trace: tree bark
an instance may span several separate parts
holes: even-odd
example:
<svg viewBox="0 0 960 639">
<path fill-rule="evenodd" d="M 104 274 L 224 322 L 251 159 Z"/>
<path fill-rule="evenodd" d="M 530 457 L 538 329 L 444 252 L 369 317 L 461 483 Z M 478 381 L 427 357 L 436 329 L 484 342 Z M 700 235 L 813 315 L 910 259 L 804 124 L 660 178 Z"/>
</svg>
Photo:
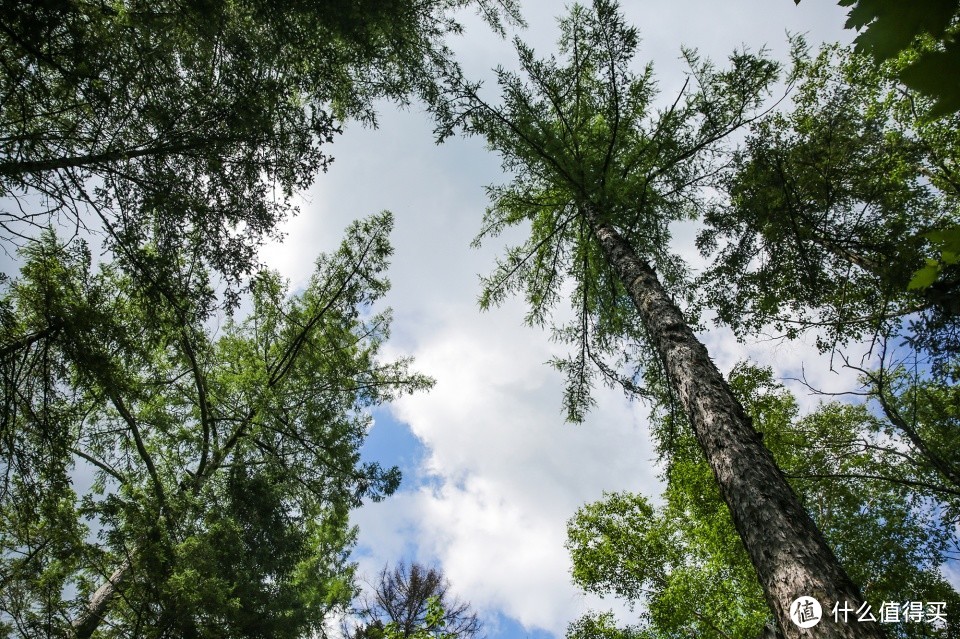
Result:
<svg viewBox="0 0 960 639">
<path fill-rule="evenodd" d="M 608 261 L 628 291 L 662 363 L 671 386 L 678 397 L 718 483 L 737 530 L 755 568 L 769 606 L 785 639 L 816 637 L 873 638 L 883 637 L 879 623 L 857 623 L 856 614 L 850 613 L 848 622 L 834 622 L 832 611 L 838 602 L 842 611 L 847 603 L 855 610 L 864 602 L 858 588 L 853 584 L 781 472 L 743 408 L 674 303 L 662 287 L 652 267 L 637 255 L 630 244 L 593 208 L 583 211 Z M 823 617 L 815 627 L 801 630 L 790 618 L 790 604 L 800 596 L 813 596 L 822 606 Z"/>
<path fill-rule="evenodd" d="M 84 612 L 73 622 L 74 635 L 75 639 L 89 639 L 96 630 L 110 607 L 111 602 L 117 594 L 120 585 L 130 573 L 132 566 L 129 557 L 118 567 L 107 581 L 103 583 L 91 597 Z"/>
</svg>

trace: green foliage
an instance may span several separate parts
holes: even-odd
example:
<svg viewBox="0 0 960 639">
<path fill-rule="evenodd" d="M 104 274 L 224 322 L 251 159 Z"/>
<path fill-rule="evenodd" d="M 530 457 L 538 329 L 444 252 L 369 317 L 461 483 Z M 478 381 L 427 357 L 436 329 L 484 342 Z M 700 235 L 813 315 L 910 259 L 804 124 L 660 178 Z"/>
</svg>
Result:
<svg viewBox="0 0 960 639">
<path fill-rule="evenodd" d="M 839 5 L 851 7 L 845 27 L 864 31 L 857 39 L 857 44 L 880 60 L 894 57 L 912 44 L 916 36 L 925 33 L 938 38 L 942 37 L 953 20 L 958 7 L 956 0 L 925 0 L 920 2 L 904 3 L 881 0 L 840 0 Z"/>
<path fill-rule="evenodd" d="M 953 267 L 944 268 L 937 284 L 921 290 L 907 290 L 918 269 L 949 247 L 938 244 L 949 236 L 938 230 L 955 226 L 960 205 L 957 174 L 959 115 L 929 120 L 930 102 L 903 88 L 892 74 L 893 67 L 876 68 L 865 58 L 837 47 L 826 47 L 819 55 L 800 64 L 792 108 L 756 123 L 722 185 L 730 200 L 716 205 L 705 217 L 706 227 L 697 240 L 702 252 L 715 260 L 701 280 L 704 304 L 741 335 L 770 326 L 790 338 L 811 327 L 818 333 L 820 347 L 827 350 L 851 340 L 898 328 L 907 316 L 917 317 L 917 333 L 928 351 L 946 353 L 955 350 L 960 298 L 960 283 Z"/>
<path fill-rule="evenodd" d="M 146 245 L 157 247 L 153 262 L 169 255 L 198 253 L 210 267 L 233 282 L 257 269 L 256 249 L 265 238 L 275 236 L 277 224 L 295 211 L 291 195 L 309 185 L 331 160 L 326 148 L 348 117 L 375 124 L 374 101 L 384 97 L 406 103 L 412 94 L 431 100 L 437 95 L 436 79 L 451 62 L 444 38 L 462 29 L 449 15 L 455 10 L 474 5 L 498 28 L 502 8 L 515 15 L 510 0 L 442 0 L 389 2 L 338 0 L 319 3 L 142 1 L 57 3 L 4 0 L 0 6 L 0 192 L 4 199 L 0 222 L 6 241 L 25 241 L 51 222 L 102 232 L 119 262 L 148 278 L 158 266 L 139 253 Z"/>
<path fill-rule="evenodd" d="M 396 620 L 385 623 L 381 620 L 376 620 L 355 630 L 353 636 L 359 639 L 454 639 L 459 636 L 456 632 L 449 632 L 445 630 L 447 623 L 445 611 L 439 597 L 433 595 L 424 600 L 424 607 L 421 621 L 413 625 L 406 624 Z"/>
<path fill-rule="evenodd" d="M 84 606 L 100 583 L 108 594 L 101 636 L 298 636 L 318 630 L 328 611 L 345 606 L 355 590 L 345 552 L 353 542 L 348 509 L 396 490 L 400 471 L 360 462 L 358 451 L 369 423 L 364 409 L 430 382 L 407 371 L 407 362 L 381 363 L 378 352 L 387 335 L 389 313 L 374 314 L 370 306 L 386 291 L 387 213 L 353 225 L 339 252 L 320 258 L 311 284 L 294 296 L 274 273 L 258 272 L 257 248 L 295 208 L 291 202 L 331 161 L 326 148 L 347 118 L 375 125 L 375 100 L 439 99 L 438 77 L 454 66 L 444 39 L 462 29 L 451 14 L 472 5 L 499 31 L 501 17 L 519 19 L 511 0 L 272 2 L 0 2 L 0 226 L 5 244 L 22 247 L 23 269 L 0 296 L 0 371 L 3 387 L 0 433 L 0 625 L 23 636 L 66 636 L 73 617 L 79 637 L 95 632 L 101 612 Z M 249 293 L 252 315 L 215 327 L 217 306 L 235 309 L 242 289 Z M 64 245 L 47 229 L 73 232 Z M 103 243 L 91 251 L 77 236 Z M 93 476 L 89 490 L 78 478 Z M 94 251 L 105 263 L 94 269 Z"/>
<path fill-rule="evenodd" d="M 611 613 L 591 613 L 576 620 L 569 625 L 566 636 L 570 639 L 646 639 L 652 635 L 642 629 L 634 627 L 621 628 L 616 625 L 616 621 Z"/>
<path fill-rule="evenodd" d="M 899 2 L 895 0 L 839 0 L 839 6 L 851 7 L 845 27 L 863 32 L 856 39 L 858 50 L 870 54 L 878 63 L 896 58 L 906 51 L 915 53 L 909 64 L 900 71 L 900 78 L 908 87 L 937 100 L 931 114 L 938 116 L 960 111 L 960 91 L 951 80 L 960 70 L 960 45 L 957 41 L 957 18 L 960 6 L 957 0 L 923 0 L 912 2 Z"/>
<path fill-rule="evenodd" d="M 490 106 L 463 77 L 451 82 L 451 98 L 439 114 L 448 135 L 458 125 L 468 133 L 483 135 L 502 158 L 504 171 L 514 177 L 509 184 L 487 188 L 491 202 L 475 245 L 521 223 L 530 229 L 525 241 L 508 249 L 491 274 L 482 280 L 481 309 L 497 305 L 513 294 L 522 293 L 528 304 L 527 323 L 551 327 L 556 340 L 571 344 L 572 355 L 551 362 L 568 376 L 563 410 L 570 421 L 580 421 L 592 405 L 591 390 L 597 379 L 640 393 L 640 375 L 653 361 L 645 335 L 623 285 L 606 261 L 587 221 L 586 210 L 595 210 L 604 222 L 610 222 L 643 259 L 654 263 L 660 278 L 679 301 L 689 297 L 685 262 L 670 251 L 671 224 L 697 215 L 705 205 L 695 187 L 709 184 L 717 168 L 713 163 L 727 136 L 754 117 L 780 67 L 762 55 L 735 51 L 727 68 L 719 68 L 690 49 L 682 52 L 690 70 L 688 84 L 668 109 L 653 110 L 657 91 L 650 65 L 635 71 L 634 58 L 639 40 L 636 29 L 626 24 L 615 1 L 597 0 L 590 9 L 576 4 L 560 22 L 559 57 L 536 58 L 533 50 L 519 39 L 514 41 L 523 75 L 497 69 L 503 104 Z M 554 324 L 554 309 L 569 299 L 573 320 Z"/>
<path fill-rule="evenodd" d="M 845 27 L 863 31 L 856 39 L 858 51 L 870 54 L 876 63 L 897 59 L 895 74 L 904 85 L 935 102 L 923 115 L 929 118 L 948 116 L 960 111 L 960 90 L 952 79 L 960 75 L 960 44 L 957 40 L 957 18 L 960 5 L 956 0 L 925 0 L 917 2 L 898 2 L 894 0 L 840 0 L 839 5 L 851 7 Z M 939 260 L 927 258 L 925 265 L 916 271 L 909 283 L 909 289 L 926 289 L 932 286 L 945 267 L 956 265 L 956 249 L 948 247 L 957 243 L 958 226 L 950 226 L 922 235 L 928 238 L 941 253 Z M 948 170 L 947 163 L 941 162 L 940 169 Z"/>
<path fill-rule="evenodd" d="M 854 580 L 862 584 L 866 599 L 877 611 L 882 601 L 946 601 L 948 610 L 960 604 L 960 596 L 943 578 L 938 569 L 956 543 L 955 520 L 941 517 L 942 492 L 917 486 L 911 456 L 890 439 L 891 432 L 863 406 L 834 403 L 821 405 L 813 414 L 800 417 L 794 397 L 773 381 L 769 370 L 740 365 L 731 376 L 731 382 L 787 477 Z M 590 592 L 615 595 L 641 606 L 641 631 L 645 636 L 758 637 L 767 625 L 769 613 L 757 579 L 706 463 L 702 461 L 695 441 L 675 415 L 661 413 L 655 433 L 667 483 L 662 505 L 656 507 L 642 496 L 623 493 L 607 494 L 602 501 L 582 507 L 568 525 L 568 546 L 572 556 L 574 582 Z M 929 636 L 930 626 L 902 624 L 886 626 L 896 637 Z M 573 625 L 567 635 L 580 636 Z"/>
<path fill-rule="evenodd" d="M 951 28 L 951 39 L 922 51 L 915 61 L 902 69 L 899 76 L 905 85 L 921 94 L 934 98 L 936 102 L 929 114 L 935 118 L 960 111 L 960 90 L 944 79 L 951 77 L 960 71 L 960 44 L 956 40 L 956 26 Z M 956 2 L 953 9 L 957 9 Z"/>
<path fill-rule="evenodd" d="M 947 267 L 957 265 L 960 261 L 960 225 L 936 231 L 927 232 L 923 235 L 939 253 L 939 259 L 927 259 L 925 266 L 915 272 L 908 285 L 908 289 L 927 289 L 934 284 Z"/>
<path fill-rule="evenodd" d="M 370 423 L 365 409 L 430 384 L 426 378 L 408 372 L 408 361 L 382 362 L 377 354 L 387 334 L 389 314 L 372 314 L 372 306 L 389 287 L 383 274 L 389 254 L 390 215 L 385 213 L 351 225 L 339 251 L 317 259 L 317 271 L 304 291 L 292 296 L 276 274 L 262 271 L 251 283 L 251 314 L 215 329 L 206 320 L 202 300 L 175 297 L 181 283 L 202 291 L 207 272 L 188 261 L 170 280 L 147 282 L 129 277 L 110 262 L 95 268 L 80 242 L 63 247 L 52 232 L 24 249 L 24 266 L 3 297 L 2 358 L 4 401 L 0 431 L 0 620 L 10 623 L 12 636 L 60 636 L 73 618 L 80 618 L 92 591 L 118 567 L 123 577 L 107 611 L 102 636 L 300 636 L 319 629 L 331 611 L 345 607 L 353 596 L 352 567 L 346 559 L 356 533 L 349 527 L 348 511 L 366 499 L 379 499 L 397 489 L 400 471 L 360 462 L 359 450 Z M 88 489 L 75 478 L 93 478 Z"/>
<path fill-rule="evenodd" d="M 862 371 L 863 393 L 877 410 L 872 432 L 879 441 L 868 450 L 857 450 L 857 443 L 841 439 L 828 440 L 838 455 L 855 454 L 869 463 L 873 476 L 910 485 L 916 494 L 935 503 L 945 529 L 951 529 L 960 522 L 960 434 L 957 427 L 960 422 L 960 397 L 955 382 L 958 374 L 956 361 L 940 375 L 923 375 L 916 360 L 911 368 L 903 364 Z M 955 552 L 960 549 L 960 539 L 954 539 Z"/>
<path fill-rule="evenodd" d="M 455 639 L 458 634 L 444 631 L 447 624 L 445 619 L 446 613 L 440 602 L 438 597 L 434 596 L 428 598 L 426 602 L 426 610 L 424 622 L 411 633 L 406 633 L 398 622 L 393 621 L 384 626 L 383 635 L 384 639 Z"/>
</svg>

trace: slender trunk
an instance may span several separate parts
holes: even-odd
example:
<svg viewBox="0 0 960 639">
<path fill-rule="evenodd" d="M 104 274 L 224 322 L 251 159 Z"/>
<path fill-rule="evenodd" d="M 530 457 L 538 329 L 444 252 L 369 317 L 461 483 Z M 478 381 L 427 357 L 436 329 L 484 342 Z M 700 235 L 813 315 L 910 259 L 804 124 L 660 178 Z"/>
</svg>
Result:
<svg viewBox="0 0 960 639">
<path fill-rule="evenodd" d="M 653 269 L 636 255 L 629 243 L 594 210 L 584 212 L 607 260 L 626 288 L 664 366 L 669 381 L 689 419 L 696 438 L 711 467 L 738 532 L 756 570 L 768 604 L 785 639 L 814 637 L 875 638 L 883 636 L 878 623 L 856 623 L 857 614 L 850 614 L 847 623 L 833 621 L 833 606 L 839 602 L 841 612 L 847 602 L 855 611 L 863 602 L 860 592 L 846 574 L 772 458 L 744 410 L 677 307 L 663 289 Z M 821 623 L 810 629 L 801 629 L 790 620 L 790 604 L 800 596 L 815 597 L 823 608 Z"/>
<path fill-rule="evenodd" d="M 92 596 L 84 611 L 73 623 L 74 635 L 75 639 L 89 639 L 98 627 L 109 608 L 112 601 L 118 593 L 119 586 L 129 576 L 132 566 L 129 558 L 118 567 L 107 581 L 102 584 Z"/>
<path fill-rule="evenodd" d="M 221 140 L 206 140 L 203 144 L 195 142 L 161 145 L 149 147 L 108 151 L 83 155 L 50 158 L 39 160 L 14 160 L 6 159 L 0 162 L 0 175 L 17 178 L 25 174 L 39 173 L 70 168 L 80 168 L 114 163 L 151 156 L 181 155 L 198 150 L 202 146 L 210 147 Z"/>
<path fill-rule="evenodd" d="M 920 453 L 941 476 L 956 487 L 960 489 L 960 468 L 942 457 L 928 445 L 915 428 L 907 422 L 885 394 L 883 386 L 880 381 L 874 381 L 876 391 L 874 395 L 878 400 L 885 415 L 889 421 L 905 435 Z M 875 380 L 880 379 L 879 376 L 870 378 Z"/>
</svg>

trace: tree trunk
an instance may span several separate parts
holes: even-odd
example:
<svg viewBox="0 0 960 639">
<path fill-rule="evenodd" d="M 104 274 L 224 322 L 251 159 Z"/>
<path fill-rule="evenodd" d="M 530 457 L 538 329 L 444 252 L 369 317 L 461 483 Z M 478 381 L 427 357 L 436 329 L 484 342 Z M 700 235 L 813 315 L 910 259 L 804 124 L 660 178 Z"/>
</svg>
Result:
<svg viewBox="0 0 960 639">
<path fill-rule="evenodd" d="M 143 157 L 178 155 L 209 148 L 222 141 L 215 139 L 195 142 L 160 145 L 129 149 L 105 151 L 100 153 L 35 160 L 9 160 L 0 162 L 0 176 L 19 178 L 26 174 L 34 174 L 70 168 L 81 168 L 122 162 Z"/>
<path fill-rule="evenodd" d="M 112 600 L 117 595 L 119 586 L 129 574 L 132 568 L 129 557 L 114 572 L 109 579 L 98 588 L 91 598 L 82 614 L 73 623 L 74 635 L 75 639 L 89 639 L 96 630 L 109 608 Z"/>
<path fill-rule="evenodd" d="M 766 600 L 785 639 L 816 637 L 875 638 L 883 636 L 878 623 L 857 623 L 855 613 L 849 613 L 848 622 L 835 623 L 832 612 L 836 603 L 857 610 L 863 601 L 858 588 L 853 584 L 780 471 L 743 408 L 672 300 L 663 289 L 652 267 L 638 257 L 629 243 L 592 208 L 584 212 L 607 260 L 622 281 L 636 307 L 674 390 L 693 428 L 695 436 L 712 469 L 737 530 L 757 572 Z M 815 597 L 822 607 L 822 619 L 816 626 L 801 630 L 790 618 L 790 604 L 800 596 Z"/>
</svg>

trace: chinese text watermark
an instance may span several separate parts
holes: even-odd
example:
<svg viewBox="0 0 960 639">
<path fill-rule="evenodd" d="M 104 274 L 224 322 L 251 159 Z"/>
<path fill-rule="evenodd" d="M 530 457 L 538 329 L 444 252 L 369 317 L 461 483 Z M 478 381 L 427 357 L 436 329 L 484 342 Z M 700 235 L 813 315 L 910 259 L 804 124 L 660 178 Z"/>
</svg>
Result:
<svg viewBox="0 0 960 639">
<path fill-rule="evenodd" d="M 844 601 L 835 603 L 831 612 L 834 621 L 839 623 L 862 622 L 897 623 L 915 623 L 946 624 L 946 602 L 921 602 L 917 601 L 897 602 L 882 602 L 875 612 L 871 605 L 865 602 L 856 606 L 848 602 Z M 794 624 L 801 628 L 809 628 L 818 624 L 823 616 L 822 606 L 814 597 L 802 596 L 791 602 L 789 614 Z"/>
</svg>

